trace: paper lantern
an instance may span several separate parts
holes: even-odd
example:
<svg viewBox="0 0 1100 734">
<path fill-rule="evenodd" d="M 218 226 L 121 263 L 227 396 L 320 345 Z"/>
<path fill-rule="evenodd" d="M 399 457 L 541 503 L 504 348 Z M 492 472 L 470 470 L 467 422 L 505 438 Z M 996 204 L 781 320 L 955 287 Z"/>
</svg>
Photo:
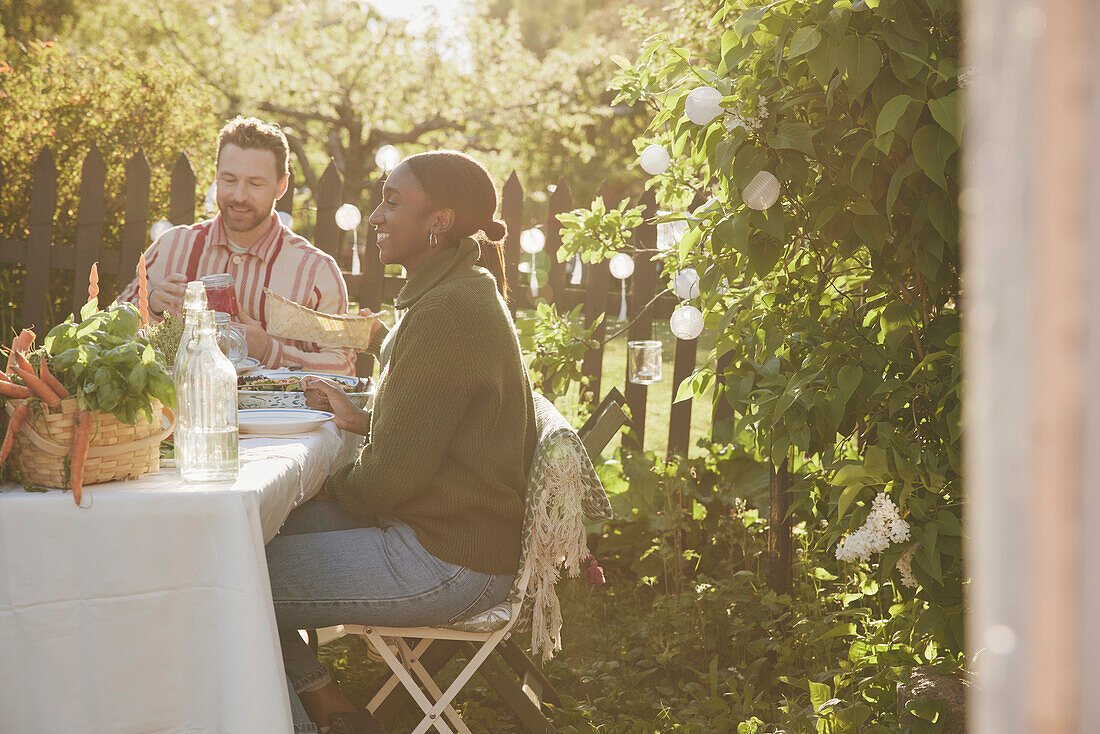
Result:
<svg viewBox="0 0 1100 734">
<path fill-rule="evenodd" d="M 216 199 L 217 193 L 217 185 L 216 182 L 211 184 L 206 193 L 205 197 L 204 208 L 207 213 L 215 213 L 217 209 Z"/>
<path fill-rule="evenodd" d="M 539 228 L 530 228 L 523 231 L 520 236 L 520 246 L 523 251 L 528 254 L 535 254 L 542 251 L 545 245 L 545 235 Z"/>
<path fill-rule="evenodd" d="M 160 220 L 152 225 L 150 232 L 151 239 L 155 241 L 158 239 L 175 226 L 170 221 L 164 220 Z"/>
<path fill-rule="evenodd" d="M 780 185 L 778 179 L 771 173 L 767 171 L 759 171 L 742 191 L 742 199 L 748 207 L 757 210 L 764 210 L 775 204 L 778 199 L 780 191 Z"/>
<path fill-rule="evenodd" d="M 703 316 L 700 310 L 694 306 L 684 305 L 674 311 L 670 319 L 670 327 L 672 332 L 678 339 L 691 340 L 698 338 L 703 328 Z"/>
<path fill-rule="evenodd" d="M 350 231 L 356 229 L 359 225 L 361 221 L 361 212 L 354 204 L 346 203 L 340 206 L 335 213 L 335 220 L 338 227 L 344 231 Z"/>
<path fill-rule="evenodd" d="M 696 270 L 692 268 L 688 268 L 678 272 L 674 277 L 673 284 L 674 293 L 682 300 L 688 300 L 700 296 L 700 278 Z"/>
<path fill-rule="evenodd" d="M 395 169 L 402 159 L 399 149 L 392 145 L 387 144 L 378 148 L 375 154 L 375 164 L 387 174 Z"/>
<path fill-rule="evenodd" d="M 658 250 L 667 251 L 677 246 L 688 229 L 688 222 L 681 220 L 680 221 L 662 222 L 657 224 L 657 238 L 656 245 Z"/>
<path fill-rule="evenodd" d="M 278 211 L 277 215 L 282 224 L 288 228 L 288 229 L 292 229 L 293 225 L 293 219 L 292 215 L 288 212 L 282 211 Z"/>
<path fill-rule="evenodd" d="M 708 86 L 702 86 L 694 89 L 688 94 L 685 104 L 685 111 L 689 119 L 694 123 L 701 125 L 707 125 L 724 111 L 721 106 L 722 94 L 716 88 Z"/>
<path fill-rule="evenodd" d="M 671 161 L 670 157 L 666 149 L 659 145 L 651 144 L 642 151 L 639 157 L 641 167 L 647 173 L 651 175 L 658 175 L 663 173 L 669 168 Z"/>
<path fill-rule="evenodd" d="M 609 268 L 611 275 L 621 280 L 625 280 L 633 274 L 635 267 L 634 260 L 629 254 L 623 253 L 617 253 L 610 259 Z"/>
</svg>

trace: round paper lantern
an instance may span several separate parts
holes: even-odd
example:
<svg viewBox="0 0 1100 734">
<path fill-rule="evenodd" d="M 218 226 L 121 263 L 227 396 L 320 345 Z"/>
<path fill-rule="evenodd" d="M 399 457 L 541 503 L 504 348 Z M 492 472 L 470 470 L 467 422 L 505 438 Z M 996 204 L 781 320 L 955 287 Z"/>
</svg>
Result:
<svg viewBox="0 0 1100 734">
<path fill-rule="evenodd" d="M 354 204 L 346 203 L 340 206 L 335 213 L 335 220 L 337 225 L 341 230 L 350 231 L 358 227 L 361 221 L 361 212 Z"/>
<path fill-rule="evenodd" d="M 534 254 L 540 252 L 544 249 L 545 241 L 545 235 L 539 228 L 530 228 L 521 232 L 520 239 L 520 244 L 521 248 L 525 253 Z"/>
<path fill-rule="evenodd" d="M 698 338 L 703 328 L 703 316 L 700 310 L 694 306 L 684 305 L 674 311 L 670 319 L 670 327 L 672 332 L 678 339 L 691 340 Z"/>
<path fill-rule="evenodd" d="M 216 202 L 217 190 L 217 185 L 214 181 L 207 190 L 205 197 L 204 208 L 207 213 L 214 213 L 217 208 Z"/>
<path fill-rule="evenodd" d="M 173 228 L 173 224 L 169 221 L 165 220 L 160 220 L 152 225 L 150 232 L 151 239 L 155 241 L 168 231 Z"/>
<path fill-rule="evenodd" d="M 617 253 L 610 259 L 609 268 L 611 275 L 619 279 L 624 280 L 628 278 L 633 274 L 635 267 L 634 260 L 629 254 L 623 253 Z"/>
<path fill-rule="evenodd" d="M 724 111 L 721 106 L 722 94 L 716 88 L 708 86 L 702 86 L 694 89 L 688 94 L 685 104 L 685 111 L 689 119 L 693 122 L 700 125 L 707 125 Z"/>
<path fill-rule="evenodd" d="M 284 226 L 291 230 L 293 226 L 293 215 L 289 212 L 283 211 L 279 210 L 281 211 L 277 211 L 277 215 Z"/>
<path fill-rule="evenodd" d="M 392 145 L 386 144 L 377 149 L 375 156 L 375 164 L 387 174 L 397 167 L 402 159 L 399 149 Z"/>
<path fill-rule="evenodd" d="M 651 175 L 658 175 L 665 172 L 669 168 L 671 161 L 670 157 L 666 149 L 659 145 L 651 144 L 642 151 L 639 157 L 641 167 L 647 173 Z"/>
<path fill-rule="evenodd" d="M 759 171 L 742 191 L 742 199 L 748 207 L 757 210 L 764 210 L 775 204 L 778 199 L 780 191 L 780 185 L 778 179 L 771 173 L 767 171 Z"/>
<path fill-rule="evenodd" d="M 700 296 L 700 278 L 696 270 L 692 268 L 688 268 L 678 272 L 675 276 L 673 282 L 673 289 L 678 298 L 682 300 L 688 300 Z"/>
</svg>

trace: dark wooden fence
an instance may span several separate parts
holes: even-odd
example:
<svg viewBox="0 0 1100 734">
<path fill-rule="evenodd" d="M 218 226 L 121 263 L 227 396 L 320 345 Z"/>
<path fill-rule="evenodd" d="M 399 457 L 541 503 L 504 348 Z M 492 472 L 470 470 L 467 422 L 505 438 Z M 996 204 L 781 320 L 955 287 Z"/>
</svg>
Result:
<svg viewBox="0 0 1100 734">
<path fill-rule="evenodd" d="M 100 273 L 117 276 L 120 289 L 133 278 L 139 255 L 149 243 L 151 169 L 143 152 L 133 155 L 126 169 L 124 220 L 119 243 L 103 242 L 105 160 L 96 148 L 86 156 L 82 169 L 74 245 L 55 244 L 57 173 L 54 155 L 47 148 L 34 162 L 26 240 L 0 239 L 0 263 L 24 268 L 22 307 L 15 324 L 48 327 L 51 274 L 60 271 L 73 282 L 72 308 L 76 312 L 85 300 L 88 271 L 97 260 Z M 342 264 L 350 298 L 375 311 L 394 299 L 404 279 L 386 274 L 383 264 L 373 254 L 374 234 L 365 221 L 370 211 L 364 211 L 362 273 L 350 274 L 350 237 L 336 226 L 335 213 L 343 201 L 341 175 L 331 162 L 318 181 L 312 241 Z M 546 221 L 542 223 L 550 265 L 548 282 L 538 295 L 566 311 L 582 303 L 586 328 L 602 313 L 618 314 L 619 298 L 606 262 L 585 266 L 580 285 L 568 283 L 566 265 L 557 261 L 556 253 L 561 244 L 557 215 L 575 207 L 567 182 L 561 180 L 550 197 Z M 512 309 L 517 310 L 534 306 L 528 289 L 520 287 L 519 263 L 526 257 L 519 246 L 520 233 L 533 222 L 525 212 L 525 193 L 514 171 L 502 189 L 502 216 L 508 227 L 506 246 L 507 277 L 512 286 Z M 624 392 L 632 415 L 633 433 L 623 440 L 638 448 L 644 444 L 648 387 L 627 382 L 626 375 L 605 379 L 602 373 L 603 349 L 591 351 L 581 365 L 594 396 L 604 395 L 607 381 L 626 386 Z M 628 288 L 628 310 L 634 317 L 657 293 L 658 266 L 650 257 L 656 250 L 656 224 L 644 224 L 634 231 L 635 271 Z M 197 221 L 196 175 L 186 155 L 180 155 L 170 173 L 169 222 L 178 225 Z M 667 445 L 668 452 L 688 452 L 693 401 L 686 400 L 672 406 Z M 670 296 L 659 299 L 628 327 L 630 340 L 651 338 L 654 319 L 667 319 L 676 301 Z M 698 340 L 676 342 L 672 379 L 674 387 L 694 369 Z M 731 417 L 727 401 L 721 400 L 713 415 L 714 424 Z M 293 211 L 293 184 L 276 206 L 282 211 Z M 656 213 L 652 191 L 641 199 L 649 219 Z M 605 338 L 606 323 L 595 332 L 596 339 Z M 110 300 L 118 294 L 103 291 L 102 297 Z M 3 186 L 3 164 L 0 160 L 0 190 Z M 361 371 L 371 368 L 363 361 Z"/>
</svg>

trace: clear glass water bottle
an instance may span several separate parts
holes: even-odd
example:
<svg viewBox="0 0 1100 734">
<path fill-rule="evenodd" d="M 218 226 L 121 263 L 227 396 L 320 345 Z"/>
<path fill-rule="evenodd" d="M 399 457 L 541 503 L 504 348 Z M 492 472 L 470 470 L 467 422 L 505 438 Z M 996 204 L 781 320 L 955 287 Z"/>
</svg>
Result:
<svg viewBox="0 0 1100 734">
<path fill-rule="evenodd" d="M 190 281 L 187 286 L 184 297 L 183 308 L 184 327 L 173 366 L 173 376 L 179 375 L 182 367 L 191 353 L 195 345 L 194 339 L 199 319 L 199 313 L 207 308 L 207 298 L 205 288 L 201 281 Z"/>
<path fill-rule="evenodd" d="M 236 370 L 217 344 L 213 311 L 203 310 L 200 314 L 192 353 L 176 376 L 178 409 L 175 446 L 181 475 L 188 482 L 235 480 L 238 473 L 238 438 Z"/>
</svg>

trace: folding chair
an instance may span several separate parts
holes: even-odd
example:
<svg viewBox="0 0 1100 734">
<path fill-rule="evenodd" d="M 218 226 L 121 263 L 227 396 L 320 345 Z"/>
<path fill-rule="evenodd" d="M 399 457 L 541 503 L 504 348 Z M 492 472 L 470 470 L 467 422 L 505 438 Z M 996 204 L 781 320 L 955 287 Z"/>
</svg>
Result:
<svg viewBox="0 0 1100 734">
<path fill-rule="evenodd" d="M 375 713 L 400 684 L 425 715 L 412 733 L 422 734 L 432 727 L 443 734 L 471 733 L 450 702 L 510 634 L 521 617 L 525 599 L 532 598 L 532 637 L 534 649 L 547 657 L 560 647 L 560 613 L 553 589 L 563 565 L 575 577 L 587 555 L 582 513 L 594 518 L 610 518 L 611 506 L 594 471 L 584 442 L 548 400 L 535 394 L 538 439 L 528 486 L 519 574 L 506 601 L 474 617 L 454 624 L 413 628 L 343 625 L 344 633 L 362 635 L 390 668 L 393 674 L 366 706 Z M 492 660 L 483 672 L 512 708 L 521 701 L 533 700 L 523 717 L 528 727 L 540 731 L 554 731 L 537 706 L 532 683 L 546 689 L 550 685 L 522 650 L 509 641 L 501 653 L 523 679 L 522 685 L 499 675 L 502 666 Z M 615 390 L 597 409 L 586 428 L 591 448 L 601 450 L 624 422 L 621 393 Z M 425 666 L 425 654 L 435 641 L 473 644 L 474 652 L 445 691 L 434 679 L 454 649 Z M 546 534 L 546 527 L 553 527 L 560 532 Z M 531 708 L 538 718 L 531 720 Z"/>
</svg>

